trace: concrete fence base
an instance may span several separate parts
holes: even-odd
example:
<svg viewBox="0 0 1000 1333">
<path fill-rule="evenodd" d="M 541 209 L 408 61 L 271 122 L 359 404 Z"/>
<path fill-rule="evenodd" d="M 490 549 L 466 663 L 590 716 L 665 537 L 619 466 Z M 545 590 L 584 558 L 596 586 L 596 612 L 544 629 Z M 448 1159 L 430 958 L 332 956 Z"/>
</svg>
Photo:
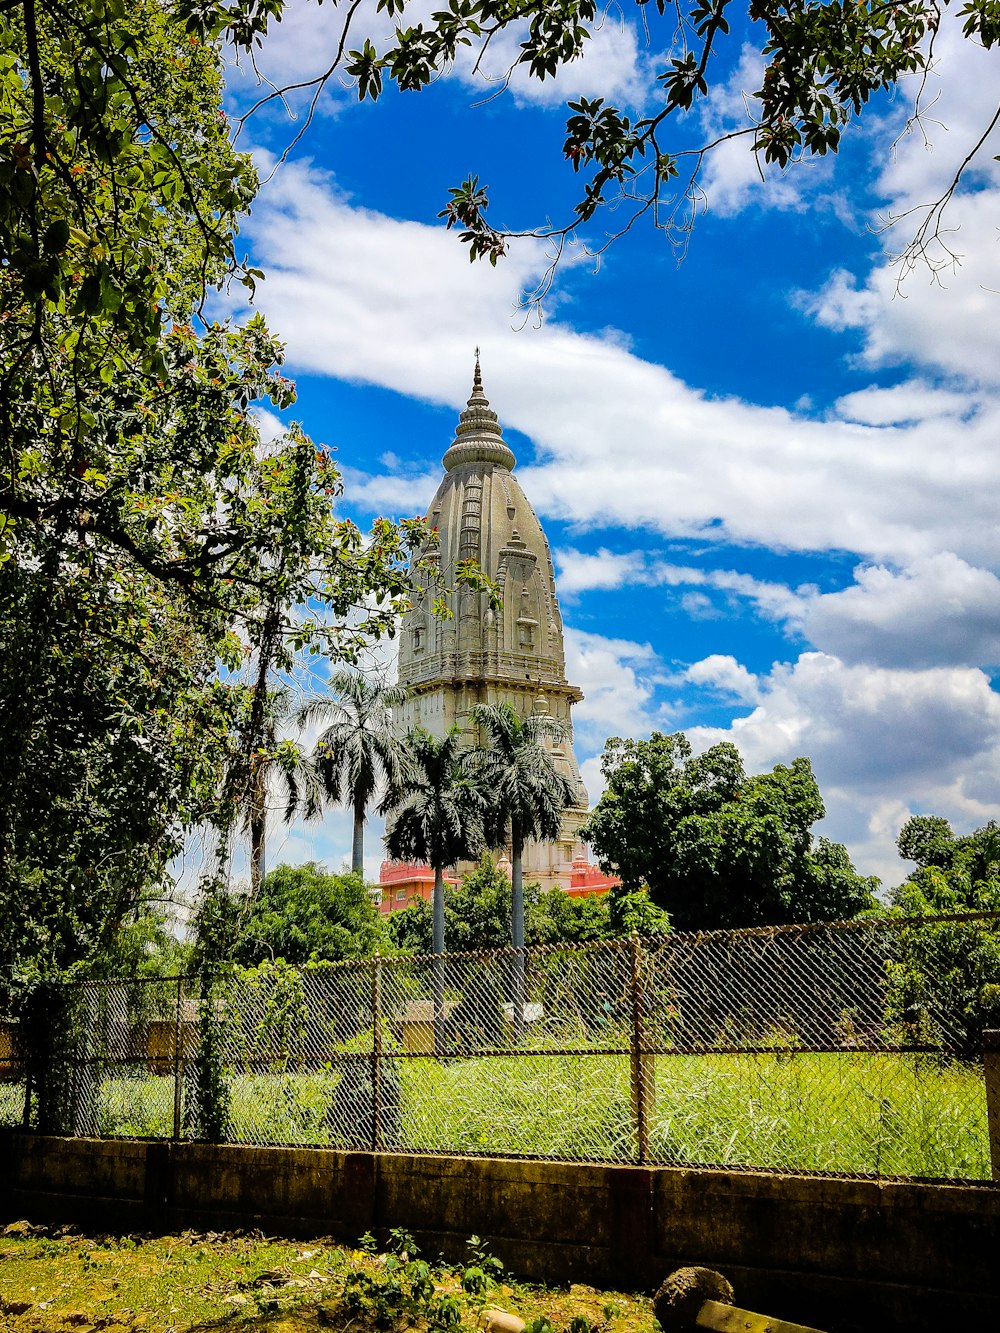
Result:
<svg viewBox="0 0 1000 1333">
<path fill-rule="evenodd" d="M 61 1139 L 0 1131 L 0 1210 L 4 1215 L 111 1229 L 262 1228 L 266 1233 L 353 1241 L 367 1230 L 381 1236 L 396 1225 L 414 1233 L 424 1253 L 460 1259 L 469 1235 L 479 1234 L 514 1273 L 552 1283 L 583 1282 L 615 1289 L 653 1289 L 678 1266 L 702 1265 L 720 1270 L 733 1282 L 738 1304 L 836 1333 L 1000 1326 L 997 1256 L 1000 1251 L 1000 1188 L 881 1182 L 700 1169 L 640 1167 L 116 1140 Z"/>
</svg>

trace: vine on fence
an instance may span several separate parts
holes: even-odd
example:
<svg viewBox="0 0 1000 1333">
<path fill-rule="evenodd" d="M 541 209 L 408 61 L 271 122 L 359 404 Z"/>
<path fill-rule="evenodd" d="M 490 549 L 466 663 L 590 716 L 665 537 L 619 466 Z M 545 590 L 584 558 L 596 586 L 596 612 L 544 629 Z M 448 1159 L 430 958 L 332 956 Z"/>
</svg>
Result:
<svg viewBox="0 0 1000 1333">
<path fill-rule="evenodd" d="M 224 1142 L 230 1137 L 231 1100 L 223 1066 L 224 1042 L 219 978 L 203 977 L 197 1013 L 198 1033 L 197 1051 L 193 1061 L 192 1076 L 186 1086 L 187 1094 L 184 1119 L 187 1130 L 192 1139 L 215 1143 Z"/>
</svg>

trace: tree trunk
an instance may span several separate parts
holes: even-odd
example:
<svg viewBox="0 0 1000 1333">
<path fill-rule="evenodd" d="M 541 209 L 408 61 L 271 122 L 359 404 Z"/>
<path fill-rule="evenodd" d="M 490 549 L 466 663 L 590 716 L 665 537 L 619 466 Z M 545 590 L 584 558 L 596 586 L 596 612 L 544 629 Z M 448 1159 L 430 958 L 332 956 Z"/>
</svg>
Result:
<svg viewBox="0 0 1000 1333">
<path fill-rule="evenodd" d="M 256 755 L 251 761 L 251 771 L 250 852 L 250 882 L 252 895 L 256 895 L 260 888 L 265 872 L 266 802 L 266 766 Z"/>
<path fill-rule="evenodd" d="M 363 876 L 364 831 L 366 819 L 365 805 L 355 802 L 353 810 L 354 821 L 353 828 L 352 859 L 352 872 Z"/>
<path fill-rule="evenodd" d="M 519 1041 L 523 1034 L 524 1024 L 525 990 L 524 922 L 523 876 L 522 872 L 523 850 L 523 837 L 516 823 L 512 827 L 511 859 L 512 917 L 513 973 L 512 998 L 514 1013 L 514 1037 Z"/>
<path fill-rule="evenodd" d="M 434 954 L 433 969 L 433 1014 L 435 1050 L 440 1053 L 444 1044 L 444 1003 L 445 981 L 444 944 L 444 890 L 443 867 L 434 866 L 435 878 L 433 893 L 433 950 Z"/>
</svg>

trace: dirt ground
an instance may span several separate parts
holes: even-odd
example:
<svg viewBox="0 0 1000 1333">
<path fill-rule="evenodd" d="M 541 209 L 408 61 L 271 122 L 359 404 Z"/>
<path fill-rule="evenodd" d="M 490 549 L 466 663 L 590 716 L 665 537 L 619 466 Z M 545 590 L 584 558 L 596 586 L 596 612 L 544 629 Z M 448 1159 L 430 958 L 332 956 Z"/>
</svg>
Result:
<svg viewBox="0 0 1000 1333">
<path fill-rule="evenodd" d="M 465 1266 L 451 1267 L 417 1255 L 412 1240 L 397 1233 L 384 1252 L 369 1239 L 364 1249 L 350 1249 L 328 1240 L 293 1242 L 251 1233 L 183 1233 L 171 1236 L 90 1236 L 65 1228 L 42 1228 L 22 1220 L 0 1230 L 0 1333 L 193 1333 L 197 1330 L 266 1333 L 314 1333 L 318 1329 L 336 1329 L 346 1333 L 456 1333 L 477 1328 L 487 1333 L 516 1333 L 517 1324 L 498 1317 L 497 1310 L 525 1321 L 528 1333 L 653 1333 L 652 1301 L 635 1295 L 601 1292 L 581 1284 L 562 1289 L 521 1284 L 494 1270 L 488 1256 L 471 1251 Z"/>
</svg>

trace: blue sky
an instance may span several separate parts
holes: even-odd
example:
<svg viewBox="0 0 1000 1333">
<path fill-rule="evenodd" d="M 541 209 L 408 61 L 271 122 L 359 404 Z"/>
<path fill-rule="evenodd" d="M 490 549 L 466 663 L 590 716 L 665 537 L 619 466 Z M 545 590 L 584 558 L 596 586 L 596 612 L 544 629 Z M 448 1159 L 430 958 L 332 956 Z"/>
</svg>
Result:
<svg viewBox="0 0 1000 1333">
<path fill-rule="evenodd" d="M 595 265 L 579 249 L 565 257 L 539 319 L 516 304 L 546 268 L 545 242 L 519 241 L 496 269 L 469 264 L 465 248 L 435 220 L 451 185 L 476 172 L 489 182 L 496 220 L 517 228 L 569 217 L 580 181 L 561 160 L 565 98 L 602 91 L 630 106 L 651 106 L 668 30 L 643 38 L 627 12 L 609 13 L 585 57 L 551 86 L 515 80 L 507 94 L 478 106 L 498 86 L 475 81 L 466 62 L 423 93 L 362 104 L 335 77 L 301 141 L 266 181 L 242 238 L 267 275 L 256 303 L 285 342 L 300 398 L 292 414 L 316 441 L 335 446 L 347 482 L 342 511 L 361 521 L 422 513 L 435 488 L 480 345 L 486 390 L 518 458 L 518 474 L 550 537 L 567 635 L 569 676 L 587 695 L 576 711 L 577 752 L 593 799 L 600 791 L 598 760 L 606 736 L 684 729 L 698 746 L 732 738 L 754 771 L 806 754 L 812 759 L 829 809 L 822 832 L 847 843 L 859 867 L 895 884 L 906 872 L 892 845 L 909 813 L 940 812 L 963 831 L 1000 815 L 1000 698 L 992 682 L 1000 656 L 998 502 L 1000 267 L 997 232 L 1000 174 L 989 147 L 952 202 L 945 223 L 962 265 L 935 274 L 919 265 L 898 292 L 891 255 L 909 239 L 918 216 L 881 232 L 885 218 L 933 201 L 991 116 L 996 55 L 970 47 L 947 16 L 923 128 L 905 134 L 911 87 L 850 132 L 842 156 L 761 176 L 742 139 L 707 163 L 703 207 L 682 262 L 666 235 L 641 222 Z M 327 65 L 339 32 L 337 10 L 299 3 L 265 46 L 258 67 L 278 83 L 309 76 Z M 681 143 L 746 123 L 743 94 L 758 86 L 759 69 L 738 31 L 720 60 L 718 89 Z M 334 811 L 321 826 L 274 831 L 269 859 L 341 861 L 351 848 L 348 820 Z M 252 118 L 243 134 L 266 174 L 301 126 L 274 106 Z M 256 95 L 252 70 L 231 72 L 231 110 Z M 598 245 L 617 218 L 604 214 L 583 239 Z M 379 864 L 376 825 L 368 846 L 370 870 Z M 511 48 L 490 54 L 500 74 Z"/>
</svg>

